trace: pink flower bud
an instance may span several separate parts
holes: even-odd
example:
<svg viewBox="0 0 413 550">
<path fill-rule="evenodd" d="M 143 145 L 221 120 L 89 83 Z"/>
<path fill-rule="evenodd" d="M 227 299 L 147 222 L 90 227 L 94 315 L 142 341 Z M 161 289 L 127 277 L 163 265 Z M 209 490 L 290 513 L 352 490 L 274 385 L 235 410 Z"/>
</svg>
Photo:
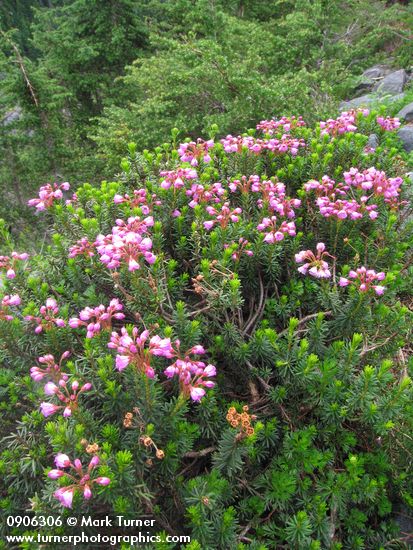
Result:
<svg viewBox="0 0 413 550">
<path fill-rule="evenodd" d="M 41 414 L 42 412 L 43 416 L 47 417 L 54 414 L 58 411 L 60 407 L 51 403 L 43 402 L 42 402 L 40 406 Z"/>
<path fill-rule="evenodd" d="M 58 468 L 65 468 L 70 466 L 71 464 L 69 457 L 66 454 L 58 453 L 55 458 L 55 463 Z"/>
<path fill-rule="evenodd" d="M 89 464 L 89 468 L 91 469 L 97 466 L 100 462 L 100 461 L 99 457 L 95 455 L 96 456 L 93 456 Z"/>
<path fill-rule="evenodd" d="M 47 474 L 49 478 L 54 480 L 59 478 L 66 474 L 65 473 L 61 470 L 57 469 L 52 469 Z"/>
<path fill-rule="evenodd" d="M 108 477 L 99 477 L 94 480 L 97 484 L 104 486 L 105 486 L 109 485 L 111 481 L 110 480 Z"/>
</svg>

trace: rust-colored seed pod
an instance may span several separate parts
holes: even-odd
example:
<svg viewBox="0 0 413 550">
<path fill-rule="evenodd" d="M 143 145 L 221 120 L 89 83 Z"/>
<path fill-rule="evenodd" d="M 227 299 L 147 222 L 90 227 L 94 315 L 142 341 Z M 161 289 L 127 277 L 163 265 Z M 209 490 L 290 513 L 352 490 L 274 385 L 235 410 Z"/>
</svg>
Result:
<svg viewBox="0 0 413 550">
<path fill-rule="evenodd" d="M 249 406 L 248 405 L 244 405 L 243 407 L 243 411 L 246 412 L 249 410 Z"/>
<path fill-rule="evenodd" d="M 161 460 L 165 457 L 165 454 L 163 450 L 161 449 L 157 449 L 156 453 L 156 457 Z"/>
<path fill-rule="evenodd" d="M 140 437 L 140 441 L 144 444 L 144 446 L 148 447 L 152 445 L 153 443 L 152 439 L 149 436 L 145 435 Z"/>
<path fill-rule="evenodd" d="M 253 427 L 249 427 L 247 430 L 247 434 L 250 435 L 254 434 L 254 429 Z"/>
<path fill-rule="evenodd" d="M 99 447 L 97 443 L 95 443 L 88 445 L 86 448 L 86 452 L 89 454 L 95 454 L 99 451 Z"/>
</svg>

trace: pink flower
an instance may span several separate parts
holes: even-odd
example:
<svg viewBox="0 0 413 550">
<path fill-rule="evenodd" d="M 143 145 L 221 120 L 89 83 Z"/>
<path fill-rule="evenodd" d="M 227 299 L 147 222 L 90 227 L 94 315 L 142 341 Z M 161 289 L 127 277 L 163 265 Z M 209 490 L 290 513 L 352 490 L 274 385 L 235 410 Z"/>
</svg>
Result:
<svg viewBox="0 0 413 550">
<path fill-rule="evenodd" d="M 60 327 L 64 327 L 66 323 L 63 319 L 57 317 L 59 310 L 56 300 L 53 298 L 48 298 L 45 305 L 41 306 L 39 310 L 39 315 L 36 316 L 30 315 L 25 316 L 25 320 L 36 323 L 35 332 L 37 334 L 41 333 L 44 329 L 46 331 L 50 330 L 55 326 Z"/>
<path fill-rule="evenodd" d="M 205 209 L 210 216 L 214 216 L 215 219 L 209 221 L 205 221 L 203 225 L 204 225 L 205 229 L 210 230 L 215 224 L 219 224 L 222 229 L 225 229 L 228 225 L 231 222 L 235 223 L 239 221 L 239 216 L 242 212 L 242 209 L 238 207 L 233 209 L 229 207 L 230 202 L 225 202 L 221 207 L 221 209 L 218 209 L 212 206 L 209 206 Z"/>
<path fill-rule="evenodd" d="M 198 166 L 199 162 L 202 161 L 205 163 L 209 163 L 212 160 L 208 152 L 214 145 L 214 141 L 212 140 L 205 141 L 201 139 L 198 139 L 197 142 L 189 142 L 180 144 L 178 151 L 181 161 L 190 163 L 192 167 Z"/>
<path fill-rule="evenodd" d="M 234 137 L 229 135 L 221 141 L 227 154 L 235 152 L 240 153 L 246 149 L 255 154 L 259 154 L 265 150 L 280 154 L 289 153 L 293 156 L 297 155 L 300 147 L 305 147 L 306 145 L 303 139 L 294 138 L 287 134 L 283 134 L 280 138 L 262 139 L 258 139 L 251 136 L 240 137 L 242 136 Z"/>
<path fill-rule="evenodd" d="M 376 281 L 382 281 L 386 276 L 384 272 L 380 272 L 376 273 L 374 270 L 365 268 L 364 266 L 350 271 L 347 277 L 340 277 L 339 286 L 343 287 L 353 285 L 361 292 L 365 293 L 372 289 L 375 291 L 377 295 L 383 295 L 386 288 L 385 286 L 375 284 Z"/>
<path fill-rule="evenodd" d="M 6 279 L 14 279 L 16 275 L 17 264 L 21 261 L 26 261 L 30 256 L 26 253 L 19 253 L 12 251 L 11 257 L 7 256 L 0 256 L 0 269 L 6 270 Z"/>
<path fill-rule="evenodd" d="M 242 254 L 249 256 L 253 256 L 253 251 L 249 249 L 250 245 L 249 241 L 241 237 L 237 243 L 232 242 L 231 244 L 224 244 L 224 249 L 230 249 L 231 253 L 231 258 L 235 261 L 239 261 Z"/>
<path fill-rule="evenodd" d="M 258 230 L 266 233 L 264 237 L 264 242 L 271 244 L 282 241 L 286 235 L 295 236 L 296 234 L 296 228 L 294 222 L 288 222 L 284 221 L 277 227 L 277 220 L 276 216 L 271 216 L 271 218 L 263 218 L 261 222 L 257 227 Z"/>
<path fill-rule="evenodd" d="M 62 354 L 58 365 L 56 363 L 53 355 L 49 354 L 38 358 L 39 363 L 47 365 L 44 369 L 40 367 L 35 366 L 30 369 L 30 374 L 33 380 L 38 381 L 42 380 L 44 377 L 48 377 L 52 379 L 55 383 L 60 383 L 61 380 L 66 381 L 69 376 L 61 371 L 61 367 L 62 361 L 66 359 L 71 353 L 67 351 Z"/>
<path fill-rule="evenodd" d="M 76 458 L 72 463 L 67 455 L 59 454 L 54 458 L 58 469 L 52 470 L 47 474 L 49 478 L 55 480 L 65 476 L 71 480 L 71 485 L 62 487 L 55 491 L 54 495 L 64 507 L 72 507 L 73 496 L 75 492 L 79 492 L 83 496 L 85 500 L 89 500 L 92 496 L 92 488 L 94 484 L 105 486 L 110 485 L 110 479 L 107 477 L 98 477 L 94 478 L 94 469 L 100 462 L 99 457 L 95 456 L 92 458 L 87 469 L 84 469 L 80 460 Z M 70 468 L 69 472 L 61 470 L 61 468 Z"/>
<path fill-rule="evenodd" d="M 205 394 L 205 388 L 211 388 L 215 386 L 214 382 L 207 379 L 216 376 L 216 368 L 212 365 L 205 365 L 205 363 L 191 358 L 190 355 L 198 355 L 201 350 L 205 352 L 203 347 L 195 346 L 183 354 L 181 354 L 179 340 L 174 343 L 176 348 L 175 354 L 177 358 L 175 362 L 164 370 L 165 376 L 170 379 L 177 375 L 179 382 L 181 395 L 186 398 L 190 397 L 194 401 L 199 401 Z"/>
<path fill-rule="evenodd" d="M 62 191 L 66 191 L 70 189 L 70 185 L 66 182 L 59 185 L 56 183 L 52 184 L 47 184 L 41 187 L 39 191 L 39 199 L 32 199 L 28 201 L 28 206 L 34 206 L 38 211 L 42 211 L 53 206 L 55 200 L 61 199 L 63 195 Z"/>
<path fill-rule="evenodd" d="M 65 475 L 65 474 L 66 473 L 61 470 L 56 469 L 52 469 L 47 474 L 49 478 L 55 480 Z"/>
<path fill-rule="evenodd" d="M 112 319 L 121 320 L 125 318 L 125 316 L 122 312 L 123 306 L 118 299 L 112 299 L 108 307 L 106 309 L 102 304 L 94 308 L 87 307 L 81 311 L 78 318 L 71 318 L 68 325 L 72 328 L 77 328 L 81 326 L 86 326 L 87 328 L 86 338 L 92 338 L 102 330 L 110 329 L 112 325 Z"/>
<path fill-rule="evenodd" d="M 48 395 L 54 395 L 60 389 L 52 382 L 48 382 L 44 387 L 45 394 Z"/>
<path fill-rule="evenodd" d="M 50 382 L 45 385 L 45 393 L 48 395 L 52 395 L 56 397 L 60 403 L 60 406 L 52 403 L 44 402 L 40 406 L 42 414 L 46 417 L 61 411 L 64 418 L 70 417 L 73 411 L 78 408 L 78 399 L 81 394 L 91 389 L 92 385 L 89 383 L 85 384 L 79 389 L 79 382 L 73 381 L 69 390 L 66 380 L 63 378 L 59 380 L 58 385 Z"/>
<path fill-rule="evenodd" d="M 40 406 L 41 412 L 43 416 L 47 417 L 52 415 L 56 413 L 60 408 L 60 407 L 51 403 L 43 402 Z"/>
<path fill-rule="evenodd" d="M 72 507 L 73 496 L 76 491 L 82 494 L 85 500 L 89 500 L 92 496 L 92 488 L 94 484 L 105 486 L 110 484 L 110 479 L 107 477 L 93 477 L 94 473 L 93 470 L 100 462 L 98 456 L 94 456 L 90 462 L 86 471 L 83 467 L 81 462 L 77 457 L 71 464 L 69 456 L 60 454 L 56 456 L 55 460 L 58 470 L 52 470 L 48 473 L 48 477 L 54 480 L 59 478 L 65 476 L 71 480 L 71 485 L 56 490 L 54 495 L 66 509 Z M 71 468 L 70 472 L 65 472 L 59 468 Z"/>
<path fill-rule="evenodd" d="M 71 508 L 73 499 L 74 489 L 70 488 L 63 487 L 55 491 L 54 495 L 60 502 L 63 506 L 67 508 Z"/>
<path fill-rule="evenodd" d="M 129 364 L 131 359 L 129 356 L 127 356 L 117 355 L 115 360 L 116 368 L 120 371 L 124 370 Z"/>
<path fill-rule="evenodd" d="M 116 368 L 121 371 L 130 364 L 135 366 L 140 372 L 144 373 L 150 378 L 155 377 L 155 372 L 151 365 L 151 356 L 160 356 L 169 358 L 173 356 L 170 339 L 166 338 L 163 339 L 156 335 L 151 338 L 148 345 L 149 332 L 146 330 L 139 334 L 137 327 L 132 328 L 132 336 L 130 336 L 125 328 L 121 328 L 121 335 L 113 331 L 108 347 L 117 350 L 115 361 Z"/>
<path fill-rule="evenodd" d="M 89 242 L 87 238 L 83 238 L 79 240 L 78 239 L 77 243 L 69 248 L 69 258 L 73 258 L 79 255 L 81 255 L 89 257 L 93 257 L 95 253 L 94 244 Z"/>
<path fill-rule="evenodd" d="M 97 484 L 98 484 L 102 486 L 106 486 L 110 484 L 111 480 L 107 477 L 99 477 L 94 480 Z"/>
<path fill-rule="evenodd" d="M 116 220 L 116 226 L 112 228 L 112 234 L 104 236 L 99 234 L 95 243 L 101 261 L 110 269 L 116 269 L 120 267 L 122 260 L 128 267 L 129 271 L 134 271 L 140 268 L 140 259 L 145 259 L 149 264 L 153 264 L 156 260 L 156 256 L 151 252 L 152 246 L 152 240 L 144 235 L 154 223 L 152 216 L 149 216 L 142 220 L 138 217 L 130 217 L 127 222 L 120 220 Z"/>
<path fill-rule="evenodd" d="M 159 205 L 162 203 L 157 198 L 156 194 L 148 195 L 147 190 L 143 188 L 133 190 L 133 196 L 127 195 L 129 194 L 119 195 L 120 194 L 115 195 L 113 200 L 115 204 L 121 204 L 123 203 L 128 204 L 129 208 L 135 208 L 139 207 L 144 215 L 148 215 L 151 211 L 153 209 L 153 205 Z"/>
<path fill-rule="evenodd" d="M 205 185 L 201 184 L 193 183 L 190 188 L 185 191 L 186 195 L 191 198 L 189 205 L 192 208 L 199 204 L 210 203 L 219 203 L 223 197 L 226 193 L 225 189 L 223 188 L 221 183 L 217 182 L 210 185 Z"/>
<path fill-rule="evenodd" d="M 66 468 L 70 466 L 71 464 L 71 462 L 67 454 L 58 453 L 55 458 L 55 463 L 58 469 L 59 468 Z"/>
<path fill-rule="evenodd" d="M 300 115 L 297 119 L 294 115 L 290 118 L 284 116 L 279 119 L 263 120 L 256 126 L 257 130 L 263 130 L 261 131 L 266 134 L 273 135 L 281 127 L 284 133 L 292 131 L 290 130 L 295 128 L 305 126 L 306 124 Z"/>
<path fill-rule="evenodd" d="M 378 116 L 376 119 L 377 123 L 386 131 L 392 131 L 400 127 L 400 120 L 397 118 L 393 118 L 388 116 L 386 117 Z"/>
<path fill-rule="evenodd" d="M 299 272 L 305 275 L 308 274 L 316 278 L 327 278 L 331 277 L 331 274 L 328 263 L 323 259 L 326 255 L 332 257 L 325 249 L 325 243 L 318 243 L 316 247 L 317 251 L 316 255 L 310 250 L 304 250 L 295 255 L 295 262 L 304 264 L 298 268 Z"/>
<path fill-rule="evenodd" d="M 321 135 L 325 135 L 328 134 L 335 137 L 344 133 L 350 132 L 354 132 L 357 130 L 357 126 L 355 124 L 357 115 L 367 116 L 369 114 L 368 110 L 364 110 L 360 109 L 354 110 L 342 112 L 340 116 L 336 119 L 329 119 L 325 122 L 320 122 Z"/>
<path fill-rule="evenodd" d="M 350 168 L 350 170 L 344 173 L 344 178 L 347 185 L 365 192 L 370 192 L 372 196 L 382 196 L 386 202 L 393 206 L 397 204 L 397 199 L 401 190 L 400 188 L 404 180 L 400 177 L 388 178 L 384 172 L 380 171 L 373 167 L 371 167 L 361 172 L 356 168 Z"/>
<path fill-rule="evenodd" d="M 185 180 L 189 180 L 196 179 L 198 176 L 196 170 L 187 168 L 178 168 L 177 170 L 171 171 L 161 171 L 160 175 L 164 178 L 159 185 L 164 189 L 168 189 L 172 187 L 175 189 L 179 189 L 186 186 Z"/>
</svg>

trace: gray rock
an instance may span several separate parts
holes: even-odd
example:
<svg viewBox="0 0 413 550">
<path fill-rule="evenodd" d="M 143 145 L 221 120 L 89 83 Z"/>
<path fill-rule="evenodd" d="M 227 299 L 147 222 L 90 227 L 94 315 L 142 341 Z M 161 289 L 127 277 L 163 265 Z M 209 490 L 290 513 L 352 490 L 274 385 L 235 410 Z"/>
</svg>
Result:
<svg viewBox="0 0 413 550">
<path fill-rule="evenodd" d="M 389 103 L 395 101 L 401 100 L 405 97 L 405 93 L 398 94 L 386 96 L 379 96 L 376 94 L 368 94 L 358 97 L 352 99 L 348 101 L 344 101 L 339 104 L 339 110 L 343 111 L 364 106 L 368 107 L 372 104 L 377 103 Z"/>
<path fill-rule="evenodd" d="M 365 91 L 370 91 L 388 74 L 393 71 L 391 68 L 385 65 L 376 65 L 369 68 L 364 71 L 361 76 L 355 90 L 360 92 Z"/>
<path fill-rule="evenodd" d="M 367 94 L 362 96 L 354 98 L 348 101 L 341 102 L 339 106 L 340 110 L 344 111 L 353 108 L 357 108 L 363 106 L 367 106 L 378 99 L 375 96 L 371 94 Z"/>
<path fill-rule="evenodd" d="M 397 115 L 397 117 L 403 119 L 408 122 L 412 121 L 413 119 L 413 102 L 412 102 L 401 109 Z"/>
<path fill-rule="evenodd" d="M 399 129 L 397 133 L 398 133 L 398 137 L 399 137 L 403 144 L 404 149 L 408 152 L 409 152 L 413 151 L 413 125 L 407 125 L 400 128 Z"/>
<path fill-rule="evenodd" d="M 385 76 L 391 72 L 391 70 L 388 66 L 384 65 L 376 65 L 372 67 L 365 70 L 362 74 L 362 78 L 370 79 L 374 79 L 381 78 Z"/>
<path fill-rule="evenodd" d="M 377 135 L 375 134 L 370 134 L 368 139 L 367 146 L 376 149 L 379 145 L 379 139 Z"/>
<path fill-rule="evenodd" d="M 405 84 L 407 80 L 407 74 L 404 69 L 400 69 L 387 75 L 374 89 L 381 95 L 388 94 L 398 94 L 402 92 Z"/>
<path fill-rule="evenodd" d="M 15 122 L 19 121 L 22 117 L 22 111 L 21 107 L 17 106 L 15 108 L 10 111 L 6 113 L 2 120 L 2 124 L 3 126 L 7 126 Z"/>
</svg>

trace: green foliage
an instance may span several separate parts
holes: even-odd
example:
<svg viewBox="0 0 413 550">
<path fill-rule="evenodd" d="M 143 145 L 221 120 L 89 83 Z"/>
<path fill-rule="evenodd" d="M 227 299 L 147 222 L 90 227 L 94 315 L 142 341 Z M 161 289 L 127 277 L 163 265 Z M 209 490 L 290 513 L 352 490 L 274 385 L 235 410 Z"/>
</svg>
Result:
<svg viewBox="0 0 413 550">
<path fill-rule="evenodd" d="M 32 231 L 33 218 L 27 215 L 23 207 L 36 188 L 48 181 L 70 181 L 74 188 L 84 181 L 99 181 L 118 172 L 119 162 L 129 142 L 137 142 L 139 150 L 169 141 L 170 129 L 177 126 L 183 134 L 194 136 L 209 133 L 216 124 L 221 134 L 238 132 L 271 115 L 301 113 L 311 122 L 330 113 L 340 98 L 347 97 L 354 88 L 363 69 L 377 61 L 386 61 L 390 50 L 396 67 L 410 67 L 412 6 L 389 6 L 380 0 L 304 1 L 300 0 L 261 2 L 254 0 L 195 0 L 163 1 L 109 0 L 20 0 L 14 3 L 7 0 L 0 6 L 0 146 L 3 152 L 0 161 L 0 191 L 7 199 L 0 207 L 0 213 L 19 233 Z"/>
<path fill-rule="evenodd" d="M 296 155 L 262 150 L 258 155 L 245 148 L 228 154 L 216 136 L 209 163 L 199 160 L 196 177 L 174 188 L 163 184 L 165 172 L 191 166 L 179 159 L 177 134 L 174 130 L 171 143 L 140 153 L 135 143 L 130 141 L 118 181 L 105 181 L 98 187 L 85 183 L 68 203 L 58 198 L 45 213 L 47 230 L 43 249 L 26 263 L 16 263 L 16 278 L 3 280 L 5 295 L 19 294 L 23 305 L 12 310 L 12 320 L 0 319 L 1 345 L 0 407 L 3 415 L 0 470 L 4 484 L 0 506 L 4 513 L 13 514 L 31 504 L 38 515 L 63 512 L 52 493 L 68 479 L 46 480 L 55 454 L 62 451 L 85 462 L 97 451 L 100 457 L 99 475 L 111 478 L 111 485 L 93 488 L 93 500 L 85 501 L 77 490 L 72 512 L 151 516 L 158 532 L 187 534 L 193 539 L 187 548 L 257 549 L 379 548 L 406 542 L 395 520 L 395 510 L 413 506 L 413 486 L 409 471 L 413 449 L 410 434 L 413 427 L 411 337 L 411 270 L 412 222 L 407 179 L 401 186 L 401 204 L 390 205 L 377 193 L 378 219 L 339 219 L 321 216 L 304 184 L 327 174 L 341 182 L 343 172 L 356 165 L 361 171 L 373 165 L 386 171 L 387 178 L 405 176 L 407 157 L 399 151 L 393 133 L 380 131 L 374 111 L 367 116 L 357 115 L 358 131 L 323 137 L 318 126 L 293 127 L 290 135 L 307 143 Z M 196 404 L 175 377 L 165 377 L 164 370 L 174 360 L 159 356 L 145 356 L 155 374 L 151 379 L 134 362 L 119 372 L 109 343 L 111 331 L 118 333 L 123 325 L 131 336 L 133 327 L 176 341 L 183 352 L 200 343 L 207 351 L 207 362 L 217 366 L 216 385 Z M 84 393 L 68 419 L 56 414 L 45 419 L 39 411 L 43 385 L 28 376 L 37 358 L 51 352 L 57 360 L 66 349 L 72 352 L 63 364 L 66 375 L 93 382 L 93 389 Z M 131 271 L 124 257 L 115 269 L 107 269 L 93 243 L 131 217 L 155 217 L 148 230 L 156 260 Z M 257 205 L 257 191 L 240 191 L 228 185 L 244 176 L 256 176 L 274 186 L 282 180 L 289 197 L 300 197 L 301 205 L 295 207 L 296 234 L 271 244 L 256 227 L 270 211 L 267 201 Z M 113 297 L 122 301 L 125 316 L 87 339 L 84 327 L 70 328 L 66 323 L 86 307 L 107 306 Z M 298 272 L 294 255 L 303 250 L 314 250 L 318 242 L 325 242 L 332 277 L 319 279 Z M 339 281 L 362 264 L 386 274 L 384 294 L 340 286 Z M 39 335 L 25 315 L 39 315 L 39 309 L 50 296 L 55 298 L 66 327 L 46 326 Z M 221 207 L 223 201 L 242 210 L 239 219 L 207 229 L 205 222 L 212 219 L 205 206 Z M 193 182 L 211 193 L 219 180 L 225 197 L 220 202 L 189 204 Z M 6 225 L 1 223 L 2 254 L 9 255 L 15 248 Z M 67 253 L 82 238 L 87 240 L 93 255 Z M 374 131 L 381 141 L 375 151 L 365 152 L 367 135 Z M 122 199 L 125 195 L 145 198 L 134 204 Z M 249 255 L 240 248 L 240 239 L 248 239 Z"/>
</svg>

